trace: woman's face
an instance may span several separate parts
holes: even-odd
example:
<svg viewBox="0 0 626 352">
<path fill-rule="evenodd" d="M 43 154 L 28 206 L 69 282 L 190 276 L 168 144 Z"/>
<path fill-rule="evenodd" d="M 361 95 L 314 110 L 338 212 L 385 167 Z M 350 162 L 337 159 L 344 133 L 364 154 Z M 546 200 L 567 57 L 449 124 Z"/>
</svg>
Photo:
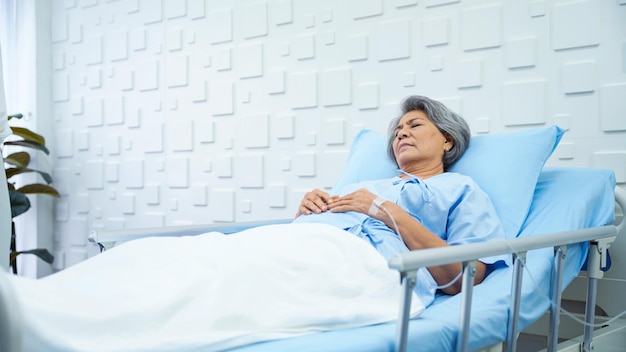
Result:
<svg viewBox="0 0 626 352">
<path fill-rule="evenodd" d="M 446 149 L 450 149 L 453 145 L 452 139 L 446 138 L 430 120 L 426 114 L 420 110 L 414 110 L 408 112 L 401 117 L 396 128 L 393 144 L 393 149 L 395 157 L 399 167 L 406 172 L 419 174 L 422 171 L 437 170 L 437 172 L 443 172 L 443 156 Z"/>
</svg>

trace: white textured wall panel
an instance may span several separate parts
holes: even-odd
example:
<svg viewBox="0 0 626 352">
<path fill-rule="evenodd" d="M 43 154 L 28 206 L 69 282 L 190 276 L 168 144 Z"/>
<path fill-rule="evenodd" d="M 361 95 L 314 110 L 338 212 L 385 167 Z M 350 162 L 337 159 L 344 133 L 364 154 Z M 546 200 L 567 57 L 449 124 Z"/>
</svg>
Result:
<svg viewBox="0 0 626 352">
<path fill-rule="evenodd" d="M 273 118 L 273 122 L 271 126 L 274 136 L 278 139 L 290 139 L 294 138 L 294 115 L 280 115 Z"/>
<path fill-rule="evenodd" d="M 120 177 L 119 166 L 119 162 L 107 162 L 105 166 L 105 178 L 108 183 L 116 183 L 119 181 Z"/>
<path fill-rule="evenodd" d="M 188 65 L 188 55 L 172 55 L 168 57 L 166 68 L 166 78 L 167 86 L 171 88 L 176 87 L 186 86 L 188 83 L 189 70 Z"/>
<path fill-rule="evenodd" d="M 264 159 L 262 154 L 254 153 L 256 154 L 240 154 L 235 161 L 236 168 L 235 171 L 235 176 L 238 180 L 238 183 L 241 188 L 264 188 Z"/>
<path fill-rule="evenodd" d="M 342 169 L 337 167 L 337 165 L 344 165 L 348 156 L 348 150 L 340 150 L 338 151 L 330 151 L 322 153 L 319 158 L 319 172 L 318 176 L 319 183 L 319 187 L 324 187 L 328 188 L 332 187 L 339 177 L 340 177 Z"/>
<path fill-rule="evenodd" d="M 140 2 L 139 11 L 142 15 L 145 24 L 151 24 L 163 21 L 163 6 L 161 0 L 139 0 Z"/>
<path fill-rule="evenodd" d="M 537 40 L 533 37 L 527 38 L 511 39 L 505 43 L 506 64 L 508 68 L 514 69 L 515 68 L 532 67 L 536 65 L 537 57 Z"/>
<path fill-rule="evenodd" d="M 155 90 L 159 88 L 159 62 L 155 60 L 148 60 L 141 63 L 137 66 L 137 86 L 139 90 L 144 91 Z"/>
<path fill-rule="evenodd" d="M 81 214 L 85 214 L 89 213 L 91 206 L 90 199 L 90 195 L 87 193 L 79 193 L 81 194 L 77 194 L 74 198 L 74 201 L 72 202 L 75 208 L 74 210 L 78 213 Z M 84 238 L 80 239 L 84 241 Z"/>
<path fill-rule="evenodd" d="M 251 44 L 236 48 L 236 59 L 235 68 L 239 73 L 239 78 L 246 78 L 259 77 L 263 75 L 263 66 L 264 62 L 263 55 L 263 44 Z"/>
<path fill-rule="evenodd" d="M 467 61 L 457 62 L 456 73 L 456 80 L 458 88 L 473 88 L 480 87 L 483 83 L 483 64 L 482 60 L 471 60 Z"/>
<path fill-rule="evenodd" d="M 147 153 L 159 153 L 164 151 L 164 127 L 162 123 L 147 123 L 142 126 L 141 132 L 143 141 L 141 148 Z"/>
<path fill-rule="evenodd" d="M 85 105 L 85 116 L 87 123 L 87 127 L 99 127 L 103 125 L 104 121 L 103 108 L 104 110 L 104 103 L 102 99 L 96 98 L 98 99 L 90 99 L 86 100 Z"/>
<path fill-rule="evenodd" d="M 194 130 L 196 138 L 199 143 L 212 143 L 215 141 L 214 128 L 214 122 L 206 119 L 202 119 L 194 122 L 194 126 L 195 126 Z"/>
<path fill-rule="evenodd" d="M 429 7 L 433 7 L 441 5 L 451 4 L 460 2 L 460 0 L 425 0 L 424 2 L 424 6 Z"/>
<path fill-rule="evenodd" d="M 368 109 L 375 109 L 379 107 L 379 83 L 364 83 L 359 85 L 355 88 L 356 92 L 355 102 L 359 109 L 363 110 Z"/>
<path fill-rule="evenodd" d="M 171 121 L 167 126 L 167 145 L 169 150 L 177 152 L 184 151 L 192 151 L 194 146 L 193 130 L 194 126 L 193 121 L 186 119 L 184 120 L 180 119 L 176 119 Z"/>
<path fill-rule="evenodd" d="M 444 45 L 449 43 L 450 37 L 450 17 L 440 17 L 436 18 L 425 19 L 423 23 L 423 29 L 422 27 L 424 45 L 429 46 Z"/>
<path fill-rule="evenodd" d="M 330 120 L 323 121 L 321 131 L 325 144 L 330 145 L 342 145 L 346 143 L 345 127 L 346 123 L 345 119 L 334 119 Z"/>
<path fill-rule="evenodd" d="M 124 105 L 125 101 L 123 96 L 116 96 L 118 97 L 109 98 L 105 101 L 105 105 L 104 110 L 106 123 L 110 125 L 116 125 L 124 123 L 125 113 L 125 109 Z"/>
<path fill-rule="evenodd" d="M 502 33 L 502 6 L 498 4 L 494 5 L 482 6 L 468 8 L 461 13 L 461 31 L 463 50 L 469 50 L 482 49 L 500 46 Z"/>
<path fill-rule="evenodd" d="M 369 48 L 368 43 L 369 37 L 366 35 L 356 35 L 348 38 L 345 49 L 347 58 L 350 61 L 354 61 L 365 60 L 369 58 Z"/>
<path fill-rule="evenodd" d="M 144 187 L 144 159 L 129 159 L 124 161 L 121 165 L 121 173 L 124 177 L 124 184 L 126 188 L 131 189 L 140 189 Z"/>
<path fill-rule="evenodd" d="M 266 1 L 258 1 L 258 2 L 245 5 L 241 7 L 240 15 L 237 19 L 237 24 L 241 25 L 241 35 L 246 39 L 268 35 L 268 5 Z"/>
<path fill-rule="evenodd" d="M 101 36 L 91 36 L 86 39 L 83 47 L 85 51 L 86 62 L 88 65 L 103 64 L 103 40 Z"/>
<path fill-rule="evenodd" d="M 51 40 L 54 44 L 54 42 L 60 42 L 64 41 L 68 39 L 68 15 L 62 14 L 52 18 L 51 23 Z"/>
<path fill-rule="evenodd" d="M 73 131 L 65 129 L 57 132 L 56 137 L 56 153 L 57 157 L 62 158 L 72 157 L 74 149 L 73 140 Z"/>
<path fill-rule="evenodd" d="M 86 79 L 86 84 L 89 88 L 94 89 L 101 88 L 102 86 L 102 70 L 98 69 L 92 69 L 90 70 L 89 70 L 85 79 Z"/>
<path fill-rule="evenodd" d="M 68 75 L 63 73 L 53 75 L 53 101 L 58 102 L 67 101 L 69 98 L 69 79 Z"/>
<path fill-rule="evenodd" d="M 562 66 L 562 86 L 563 92 L 567 94 L 592 92 L 597 89 L 597 74 L 596 63 L 592 61 L 587 62 L 583 62 L 567 63 Z"/>
<path fill-rule="evenodd" d="M 249 116 L 242 116 L 238 129 L 245 148 L 249 149 L 256 148 L 265 148 L 269 147 L 269 116 L 265 115 L 253 115 Z"/>
<path fill-rule="evenodd" d="M 626 152 L 598 152 L 593 154 L 592 159 L 592 166 L 594 167 L 614 170 L 615 174 L 616 182 L 621 183 L 626 182 Z"/>
<path fill-rule="evenodd" d="M 230 222 L 234 221 L 235 217 L 235 192 L 231 189 L 212 189 L 209 194 L 209 214 L 211 214 L 216 222 Z"/>
<path fill-rule="evenodd" d="M 107 154 L 110 155 L 119 155 L 121 151 L 121 137 L 118 135 L 111 135 L 106 137 L 106 146 Z"/>
<path fill-rule="evenodd" d="M 208 16 L 208 27 L 206 33 L 208 35 L 210 43 L 214 44 L 233 41 L 233 13 L 232 9 L 225 8 L 213 11 L 210 12 Z"/>
<path fill-rule="evenodd" d="M 188 0 L 188 10 L 190 18 L 197 20 L 197 19 L 201 19 L 205 17 L 206 11 L 206 1 L 204 0 Z"/>
<path fill-rule="evenodd" d="M 267 90 L 269 94 L 277 94 L 285 92 L 285 70 L 276 70 L 278 71 L 269 72 L 267 75 Z"/>
<path fill-rule="evenodd" d="M 310 34 L 306 34 L 293 38 L 292 41 L 293 52 L 292 53 L 295 58 L 300 60 L 311 59 L 315 57 L 315 36 Z"/>
<path fill-rule="evenodd" d="M 379 15 L 383 13 L 383 0 L 351 0 L 351 5 L 352 15 L 354 19 L 358 19 L 373 16 Z"/>
<path fill-rule="evenodd" d="M 122 30 L 111 34 L 111 36 L 107 38 L 106 44 L 107 44 L 106 52 L 110 61 L 115 61 L 124 60 L 128 59 L 128 33 L 126 30 Z"/>
<path fill-rule="evenodd" d="M 232 156 L 220 155 L 215 159 L 214 168 L 216 176 L 222 178 L 231 178 L 233 175 L 233 160 Z"/>
<path fill-rule="evenodd" d="M 134 193 L 124 193 L 121 197 L 121 205 L 122 213 L 126 215 L 134 215 L 135 213 L 135 199 L 136 197 Z"/>
<path fill-rule="evenodd" d="M 570 159 L 571 159 L 575 158 L 576 154 L 575 149 L 576 151 L 576 147 L 575 143 L 567 142 L 562 142 L 564 143 L 560 143 L 554 153 L 557 158 L 561 160 Z"/>
<path fill-rule="evenodd" d="M 187 12 L 186 6 L 187 0 L 165 0 L 164 7 L 167 20 L 168 19 L 173 19 L 185 16 Z"/>
<path fill-rule="evenodd" d="M 189 188 L 189 175 L 190 169 L 189 158 L 181 157 L 170 157 L 167 161 L 166 167 L 167 179 L 167 183 L 168 187 L 173 188 Z"/>
<path fill-rule="evenodd" d="M 529 81 L 527 82 L 513 82 L 503 85 L 502 116 L 505 125 L 510 126 L 521 125 L 544 124 L 546 120 L 545 99 L 545 81 Z"/>
<path fill-rule="evenodd" d="M 58 70 L 62 70 L 65 68 L 66 64 L 66 57 L 64 52 L 57 52 L 53 54 L 52 63 L 52 69 L 58 71 Z"/>
<path fill-rule="evenodd" d="M 317 106 L 317 75 L 314 73 L 299 73 L 290 75 L 289 90 L 291 105 L 294 108 L 311 108 Z"/>
<path fill-rule="evenodd" d="M 145 50 L 147 45 L 146 33 L 145 29 L 135 29 L 135 30 L 131 32 L 130 41 L 131 48 L 135 51 Z"/>
<path fill-rule="evenodd" d="M 623 184 L 626 144 L 626 5 L 620 0 L 530 0 L 526 1 L 394 0 L 297 1 L 291 0 L 71 0 L 52 3 L 49 43 L 53 111 L 35 114 L 55 121 L 51 140 L 54 185 L 63 196 L 55 201 L 55 230 L 58 248 L 52 250 L 64 260 L 54 264 L 57 270 L 84 259 L 92 251 L 84 240 L 91 229 L 154 226 L 292 217 L 303 195 L 313 187 L 329 189 L 338 177 L 355 134 L 363 127 L 386 132 L 389 119 L 398 115 L 398 101 L 410 94 L 422 94 L 438 99 L 466 118 L 474 134 L 498 133 L 557 124 L 567 130 L 548 165 L 611 168 Z"/>
<path fill-rule="evenodd" d="M 552 8 L 553 18 L 551 22 L 551 29 L 553 48 L 556 50 L 597 45 L 600 43 L 601 27 L 602 20 L 600 3 L 603 0 L 589 0 L 585 1 L 568 2 L 555 4 Z"/>
<path fill-rule="evenodd" d="M 607 132 L 614 131 L 626 131 L 626 82 L 619 84 L 609 84 L 602 87 L 600 93 L 600 118 L 602 130 Z"/>
<path fill-rule="evenodd" d="M 320 76 L 320 97 L 321 101 L 324 106 L 345 105 L 352 103 L 352 87 L 351 70 L 348 68 L 342 68 L 340 69 L 336 69 L 323 71 Z"/>
<path fill-rule="evenodd" d="M 205 184 L 195 184 L 190 187 L 191 201 L 194 206 L 207 206 L 208 202 L 208 186 Z"/>
<path fill-rule="evenodd" d="M 395 21 L 381 22 L 376 29 L 375 35 L 374 50 L 376 56 L 379 61 L 381 61 L 408 58 L 410 56 L 411 44 L 410 20 L 393 20 Z"/>
<path fill-rule="evenodd" d="M 98 190 L 103 189 L 104 185 L 104 162 L 101 160 L 88 160 L 83 170 L 85 179 L 85 187 L 90 190 Z"/>
<path fill-rule="evenodd" d="M 292 0 L 277 0 L 270 3 L 271 9 L 270 14 L 273 24 L 278 25 L 290 24 L 293 20 L 293 5 Z"/>
<path fill-rule="evenodd" d="M 209 109 L 213 115 L 226 115 L 234 113 L 234 87 L 232 83 L 228 82 L 212 82 L 209 89 L 210 99 L 210 105 Z"/>
</svg>

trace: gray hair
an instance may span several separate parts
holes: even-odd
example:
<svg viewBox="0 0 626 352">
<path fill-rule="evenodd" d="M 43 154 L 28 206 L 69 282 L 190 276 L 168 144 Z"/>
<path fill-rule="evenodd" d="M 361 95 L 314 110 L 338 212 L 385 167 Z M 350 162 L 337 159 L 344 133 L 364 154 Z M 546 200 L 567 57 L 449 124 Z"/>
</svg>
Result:
<svg viewBox="0 0 626 352">
<path fill-rule="evenodd" d="M 444 136 L 451 138 L 454 143 L 452 147 L 449 151 L 444 153 L 443 160 L 444 170 L 446 170 L 458 160 L 464 153 L 469 145 L 471 133 L 467 122 L 459 115 L 448 108 L 442 103 L 423 96 L 413 95 L 404 99 L 400 106 L 401 110 L 401 115 L 392 119 L 389 123 L 387 152 L 390 158 L 396 162 L 393 146 L 397 126 L 402 116 L 411 111 L 418 110 L 424 112 L 432 123 L 435 125 Z"/>
</svg>

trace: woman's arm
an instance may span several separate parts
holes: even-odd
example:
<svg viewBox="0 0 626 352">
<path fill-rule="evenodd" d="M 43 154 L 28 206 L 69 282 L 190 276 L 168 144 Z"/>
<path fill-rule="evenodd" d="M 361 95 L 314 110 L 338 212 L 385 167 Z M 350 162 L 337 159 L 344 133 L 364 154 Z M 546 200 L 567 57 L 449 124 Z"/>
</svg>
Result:
<svg viewBox="0 0 626 352">
<path fill-rule="evenodd" d="M 377 196 L 366 189 L 361 189 L 354 192 L 335 199 L 327 205 L 328 209 L 333 212 L 340 212 L 355 211 L 364 213 L 383 222 L 390 228 L 399 233 L 408 248 L 412 250 L 448 246 L 447 242 L 431 232 L 398 205 L 392 202 L 384 201 L 377 207 L 371 208 Z M 446 285 L 457 277 L 461 271 L 461 262 L 451 264 L 427 268 L 439 286 Z M 481 283 L 485 276 L 486 266 L 483 262 L 477 262 L 474 284 Z M 462 280 L 458 280 L 442 291 L 448 294 L 455 294 L 461 291 Z"/>
</svg>

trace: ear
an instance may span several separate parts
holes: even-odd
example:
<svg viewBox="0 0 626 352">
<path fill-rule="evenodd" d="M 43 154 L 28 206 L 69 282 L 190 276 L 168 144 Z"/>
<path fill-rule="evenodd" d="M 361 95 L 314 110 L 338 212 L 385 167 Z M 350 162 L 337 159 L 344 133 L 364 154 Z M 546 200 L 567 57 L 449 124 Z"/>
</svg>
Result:
<svg viewBox="0 0 626 352">
<path fill-rule="evenodd" d="M 448 151 L 453 148 L 454 144 L 454 140 L 453 139 L 448 133 L 444 134 L 445 139 L 444 146 L 444 150 L 447 151 Z"/>
</svg>

